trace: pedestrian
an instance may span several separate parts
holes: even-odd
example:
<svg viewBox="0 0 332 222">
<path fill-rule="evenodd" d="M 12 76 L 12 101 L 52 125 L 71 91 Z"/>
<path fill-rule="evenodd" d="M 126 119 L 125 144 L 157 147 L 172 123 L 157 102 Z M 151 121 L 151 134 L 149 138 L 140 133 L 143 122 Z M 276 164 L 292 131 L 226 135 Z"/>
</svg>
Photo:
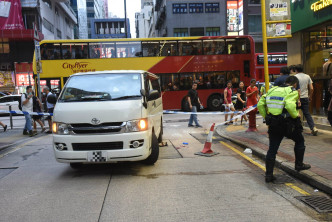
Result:
<svg viewBox="0 0 332 222">
<path fill-rule="evenodd" d="M 237 90 L 237 100 L 235 104 L 235 110 L 238 111 L 244 111 L 246 104 L 246 93 L 244 87 L 244 82 L 240 80 L 239 87 Z M 244 114 L 241 118 L 241 125 L 242 123 L 242 118 L 244 118 L 246 122 L 246 125 L 248 120 L 246 115 Z M 236 125 L 236 123 L 237 119 L 234 120 L 234 125 Z"/>
<path fill-rule="evenodd" d="M 45 99 L 46 103 L 47 111 L 49 113 L 53 113 L 54 108 L 54 104 L 49 102 L 49 96 L 50 98 L 55 97 L 50 91 L 49 87 L 47 86 L 46 85 L 43 89 L 43 91 L 46 95 L 46 101 Z M 49 130 L 45 133 L 51 134 L 52 132 L 52 118 L 51 116 L 47 116 L 48 123 L 49 125 Z"/>
<path fill-rule="evenodd" d="M 37 126 L 36 122 L 38 122 L 42 129 L 41 133 L 42 131 L 43 133 L 46 129 L 46 128 L 41 120 L 42 115 L 32 115 L 33 121 L 34 132 L 37 133 Z M 42 104 L 37 96 L 35 96 L 34 92 L 32 92 L 33 96 L 33 112 L 42 112 Z"/>
<path fill-rule="evenodd" d="M 331 127 L 332 125 L 332 98 L 331 96 L 330 102 L 328 108 L 328 119 L 330 123 Z M 332 96 L 332 78 L 330 81 L 329 87 L 329 91 Z"/>
<path fill-rule="evenodd" d="M 280 86 L 284 84 L 286 79 L 289 77 L 290 71 L 288 67 L 286 65 L 285 67 L 281 67 L 280 70 L 280 75 L 274 82 L 274 86 Z"/>
<path fill-rule="evenodd" d="M 23 135 L 28 135 L 31 137 L 36 135 L 32 130 L 32 121 L 30 113 L 33 112 L 33 103 L 32 96 L 33 98 L 32 92 L 32 88 L 31 86 L 27 86 L 26 89 L 26 93 L 23 93 L 21 97 L 22 110 L 24 113 L 25 119 L 26 121 L 23 132 Z"/>
<path fill-rule="evenodd" d="M 299 91 L 300 95 L 301 110 L 303 111 L 303 114 L 306 119 L 312 134 L 312 135 L 317 136 L 318 131 L 315 125 L 310 113 L 309 112 L 309 103 L 311 102 L 313 93 L 313 82 L 310 77 L 310 76 L 304 73 L 303 72 L 303 66 L 300 64 L 295 66 L 296 75 L 294 75 L 298 78 L 300 87 Z"/>
<path fill-rule="evenodd" d="M 269 147 L 266 157 L 266 171 L 265 182 L 272 182 L 276 179 L 273 175 L 273 170 L 275 163 L 276 155 L 282 140 L 285 136 L 291 139 L 295 142 L 294 150 L 295 154 L 295 170 L 300 171 L 312 168 L 309 164 L 304 164 L 303 161 L 305 149 L 304 138 L 302 134 L 303 128 L 301 122 L 299 113 L 296 108 L 299 95 L 296 89 L 296 86 L 299 81 L 295 76 L 290 76 L 285 80 L 285 84 L 281 86 L 275 87 L 269 90 L 267 94 L 263 95 L 258 104 L 258 109 L 260 113 L 266 120 L 266 124 L 268 125 Z"/>
<path fill-rule="evenodd" d="M 327 62 L 324 63 L 323 68 L 323 76 L 328 76 L 332 75 L 332 54 L 330 54 Z"/>
<path fill-rule="evenodd" d="M 296 66 L 295 65 L 291 65 L 289 66 L 290 76 L 296 75 Z"/>
<path fill-rule="evenodd" d="M 7 129 L 7 125 L 3 124 L 0 120 L 0 125 L 3 127 L 4 131 L 4 133 Z"/>
<path fill-rule="evenodd" d="M 247 108 L 249 108 L 251 106 L 257 105 L 257 103 L 259 99 L 259 94 L 258 89 L 256 85 L 256 81 L 257 80 L 253 79 L 250 81 L 250 85 L 251 86 L 247 87 L 246 93 L 247 99 Z M 256 118 L 257 108 L 256 108 L 248 113 L 249 117 L 249 127 L 247 131 L 245 132 L 249 132 L 258 131 L 256 127 Z"/>
<path fill-rule="evenodd" d="M 232 118 L 233 120 L 234 113 L 231 114 L 231 119 L 229 123 L 227 122 L 228 118 L 228 116 L 227 112 L 231 112 L 230 111 L 234 112 L 235 110 L 234 106 L 232 102 L 232 85 L 231 81 L 229 81 L 227 82 L 227 86 L 224 90 L 224 96 L 225 112 L 226 112 L 225 117 L 225 125 L 231 124 L 233 123 Z"/>
<path fill-rule="evenodd" d="M 192 85 L 192 89 L 189 90 L 188 95 L 188 101 L 190 109 L 192 113 L 189 120 L 188 127 L 194 127 L 193 122 L 195 122 L 197 128 L 198 127 L 203 127 L 198 123 L 197 114 L 194 113 L 196 113 L 198 108 L 202 106 L 202 105 L 198 96 L 198 94 L 196 90 L 197 88 L 197 84 L 195 81 Z"/>
</svg>

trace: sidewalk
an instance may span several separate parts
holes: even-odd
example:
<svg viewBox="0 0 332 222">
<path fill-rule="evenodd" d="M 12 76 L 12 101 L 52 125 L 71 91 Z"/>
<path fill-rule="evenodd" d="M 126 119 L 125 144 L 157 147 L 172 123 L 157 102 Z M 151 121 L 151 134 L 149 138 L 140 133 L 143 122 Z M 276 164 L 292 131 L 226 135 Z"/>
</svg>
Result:
<svg viewBox="0 0 332 222">
<path fill-rule="evenodd" d="M 332 193 L 332 132 L 330 131 L 319 130 L 318 136 L 311 136 L 309 128 L 305 127 L 303 133 L 305 140 L 306 148 L 304 162 L 311 164 L 312 168 L 309 170 L 298 172 L 294 170 L 294 143 L 291 139 L 284 138 L 280 146 L 277 156 L 277 161 L 276 166 L 309 184 L 331 195 Z M 269 144 L 266 124 L 263 124 L 260 117 L 257 121 L 259 132 L 244 132 L 247 128 L 244 126 L 223 126 L 216 129 L 216 131 L 219 135 L 236 143 L 243 147 L 252 149 L 253 154 L 265 159 Z"/>
<path fill-rule="evenodd" d="M 23 135 L 23 129 L 25 124 L 25 120 L 24 116 L 17 116 L 13 117 L 13 129 L 11 129 L 10 124 L 9 117 L 0 117 L 0 121 L 1 121 L 8 126 L 7 130 L 5 133 L 0 125 L 0 151 L 5 149 L 10 146 L 14 145 L 14 144 L 22 142 L 22 141 L 30 139 L 30 137 L 26 135 Z M 40 124 L 37 124 L 38 136 L 40 133 L 41 129 L 39 125 Z"/>
</svg>

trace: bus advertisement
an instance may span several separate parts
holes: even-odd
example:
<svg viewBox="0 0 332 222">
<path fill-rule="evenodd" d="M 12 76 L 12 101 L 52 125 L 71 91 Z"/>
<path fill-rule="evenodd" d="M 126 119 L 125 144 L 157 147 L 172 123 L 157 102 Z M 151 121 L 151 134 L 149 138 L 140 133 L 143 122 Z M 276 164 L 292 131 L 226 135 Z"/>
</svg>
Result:
<svg viewBox="0 0 332 222">
<path fill-rule="evenodd" d="M 163 108 L 176 110 L 183 109 L 186 96 L 194 81 L 198 83 L 198 91 L 200 99 L 206 109 L 216 111 L 221 110 L 223 101 L 223 90 L 226 86 L 227 81 L 231 81 L 234 88 L 237 88 L 240 81 L 244 81 L 245 85 L 249 85 L 251 79 L 255 78 L 255 52 L 253 39 L 249 36 L 219 36 L 215 37 L 174 37 L 139 39 L 111 39 L 77 40 L 46 40 L 40 42 L 42 70 L 40 74 L 40 79 L 46 81 L 47 85 L 51 87 L 51 81 L 58 80 L 60 89 L 62 88 L 70 75 L 80 72 L 102 71 L 107 70 L 145 70 L 159 75 L 163 98 Z M 36 75 L 36 62 L 34 58 L 34 72 Z"/>
</svg>

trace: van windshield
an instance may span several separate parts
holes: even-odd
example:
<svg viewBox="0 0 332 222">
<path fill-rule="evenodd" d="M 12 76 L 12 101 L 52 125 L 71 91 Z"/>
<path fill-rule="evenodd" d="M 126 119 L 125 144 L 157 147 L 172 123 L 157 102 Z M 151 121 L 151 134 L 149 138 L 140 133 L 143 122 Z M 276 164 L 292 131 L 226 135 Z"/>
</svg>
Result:
<svg viewBox="0 0 332 222">
<path fill-rule="evenodd" d="M 137 99 L 141 99 L 140 89 L 141 91 L 141 78 L 139 73 L 131 74 L 124 73 L 120 74 L 106 74 L 80 75 L 71 77 L 63 90 L 60 97 L 59 102 L 70 102 L 93 101 L 103 101 L 118 100 Z"/>
</svg>

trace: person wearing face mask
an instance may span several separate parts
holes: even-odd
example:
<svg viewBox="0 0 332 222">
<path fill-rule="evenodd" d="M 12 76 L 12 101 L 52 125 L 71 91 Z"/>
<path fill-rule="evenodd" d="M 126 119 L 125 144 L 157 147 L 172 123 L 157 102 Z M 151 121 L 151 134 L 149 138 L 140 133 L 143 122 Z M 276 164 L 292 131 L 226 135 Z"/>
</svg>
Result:
<svg viewBox="0 0 332 222">
<path fill-rule="evenodd" d="M 33 102 L 32 98 L 33 96 L 32 92 L 32 88 L 31 86 L 27 86 L 26 89 L 26 93 L 23 93 L 21 97 L 22 109 L 22 110 L 24 113 L 25 119 L 26 121 L 23 132 L 23 135 L 28 135 L 31 137 L 36 135 L 32 130 L 32 121 L 30 113 L 33 112 Z"/>
</svg>

